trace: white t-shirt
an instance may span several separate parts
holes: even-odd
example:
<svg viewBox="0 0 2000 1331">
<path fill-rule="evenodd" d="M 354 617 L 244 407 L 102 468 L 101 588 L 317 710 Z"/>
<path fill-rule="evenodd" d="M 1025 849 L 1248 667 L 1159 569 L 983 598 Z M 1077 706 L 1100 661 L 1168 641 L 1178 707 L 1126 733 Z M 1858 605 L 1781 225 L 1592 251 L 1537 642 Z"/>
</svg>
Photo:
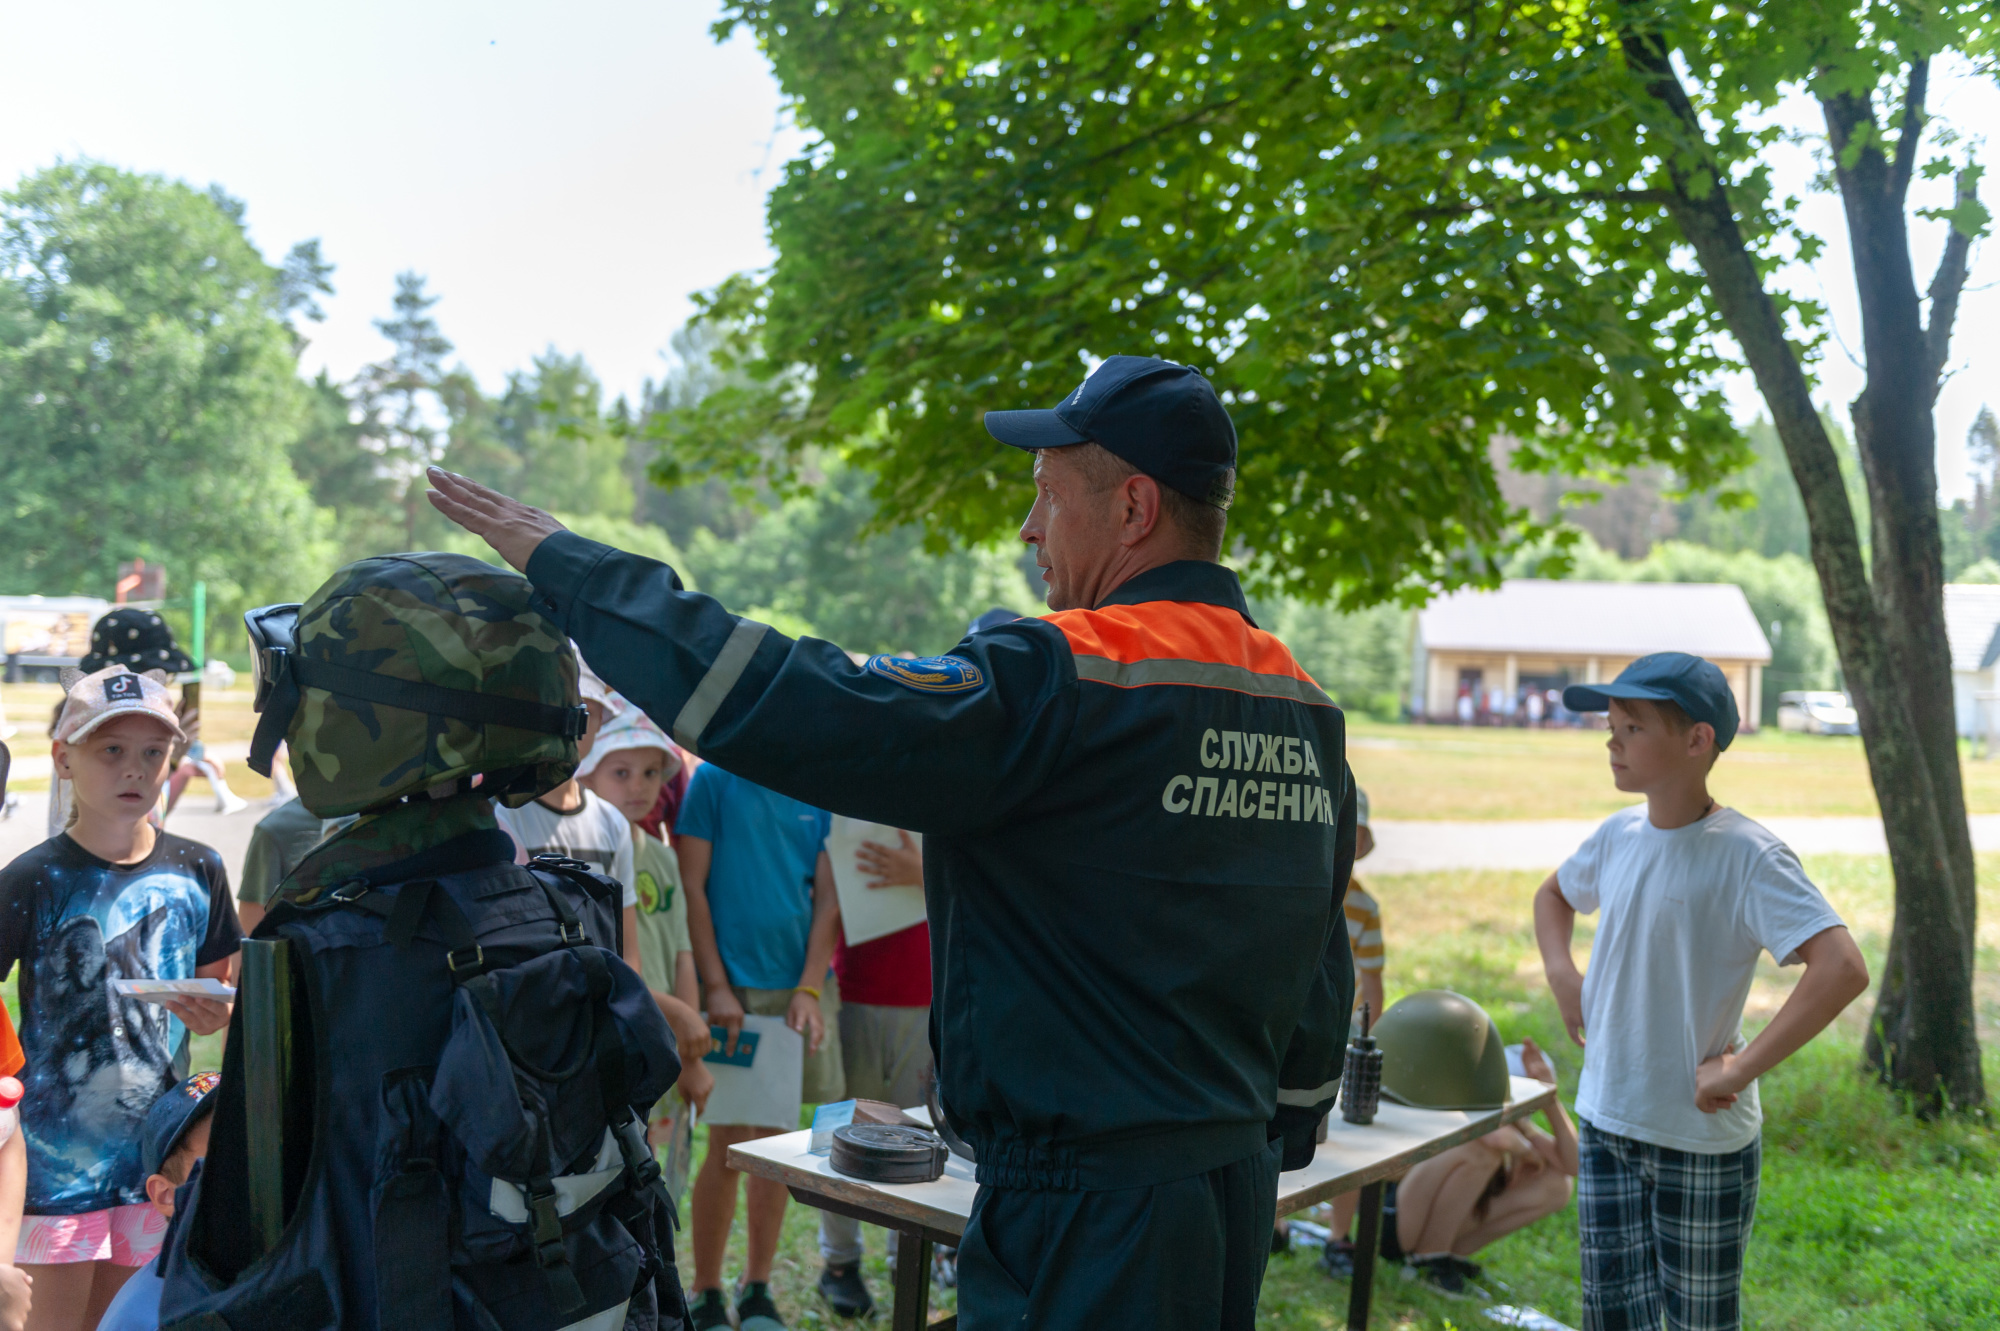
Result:
<svg viewBox="0 0 2000 1331">
<path fill-rule="evenodd" d="M 1602 911 L 1582 988 L 1585 1058 L 1576 1104 L 1577 1114 L 1601 1131 L 1696 1153 L 1721 1154 L 1746 1148 L 1760 1134 L 1761 1112 L 1754 1082 L 1727 1109 L 1708 1115 L 1695 1107 L 1696 1067 L 1704 1059 L 1741 1047 L 1741 1016 L 1760 952 L 1768 950 L 1780 965 L 1798 964 L 1797 949 L 1814 935 L 1843 923 L 1805 873 L 1796 855 L 1768 830 L 1732 809 L 1722 808 L 1683 828 L 1664 830 L 1652 826 L 1643 803 L 1610 816 L 1557 872 L 1558 888 L 1579 913 Z"/>
<path fill-rule="evenodd" d="M 570 813 L 557 812 L 536 800 L 514 809 L 495 805 L 501 824 L 521 842 L 530 857 L 545 853 L 559 854 L 585 862 L 619 881 L 623 885 L 622 905 L 629 908 L 638 904 L 630 824 L 614 806 L 586 788 L 582 805 Z"/>
</svg>

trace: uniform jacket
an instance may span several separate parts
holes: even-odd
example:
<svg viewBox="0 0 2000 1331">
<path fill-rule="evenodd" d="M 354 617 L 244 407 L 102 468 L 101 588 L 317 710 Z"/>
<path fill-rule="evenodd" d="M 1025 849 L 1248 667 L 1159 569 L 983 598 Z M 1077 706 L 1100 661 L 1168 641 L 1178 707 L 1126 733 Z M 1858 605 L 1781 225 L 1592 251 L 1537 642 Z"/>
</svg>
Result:
<svg viewBox="0 0 2000 1331">
<path fill-rule="evenodd" d="M 942 658 L 853 661 L 832 643 L 787 637 L 685 589 L 667 566 L 561 532 L 535 550 L 527 575 L 600 676 L 670 729 L 677 742 L 741 776 L 826 809 L 922 832 L 933 957 L 932 1037 L 947 1116 L 978 1154 L 978 1181 L 989 1186 L 1087 1190 L 1147 1185 L 1218 1168 L 1284 1137 L 1286 1168 L 1309 1161 L 1314 1127 L 1335 1096 L 1354 984 L 1339 896 L 1352 866 L 1355 810 L 1341 715 L 1277 639 L 1254 626 L 1234 573 L 1214 563 L 1176 562 L 1133 577 L 1095 609 L 1062 612 L 975 633 Z"/>
</svg>

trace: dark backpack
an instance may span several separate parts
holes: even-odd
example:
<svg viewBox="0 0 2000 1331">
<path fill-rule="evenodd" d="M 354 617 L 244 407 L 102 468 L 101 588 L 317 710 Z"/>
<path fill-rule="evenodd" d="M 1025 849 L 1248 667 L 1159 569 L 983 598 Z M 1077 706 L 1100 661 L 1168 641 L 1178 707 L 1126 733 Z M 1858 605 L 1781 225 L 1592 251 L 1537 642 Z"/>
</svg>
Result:
<svg viewBox="0 0 2000 1331">
<path fill-rule="evenodd" d="M 254 935 L 290 941 L 292 1065 L 284 1128 L 284 1230 L 268 1252 L 250 1223 L 241 1003 L 232 1022 L 207 1160 L 182 1191 L 183 1210 L 166 1241 L 161 1325 L 169 1331 L 394 1327 L 401 1331 L 679 1331 L 686 1315 L 671 1247 L 675 1216 L 644 1134 L 647 1112 L 680 1074 L 674 1039 L 648 990 L 619 956 L 620 886 L 577 862 L 544 856 L 526 868 L 507 862 L 504 834 L 478 832 L 326 893 L 312 905 L 276 904 Z"/>
</svg>

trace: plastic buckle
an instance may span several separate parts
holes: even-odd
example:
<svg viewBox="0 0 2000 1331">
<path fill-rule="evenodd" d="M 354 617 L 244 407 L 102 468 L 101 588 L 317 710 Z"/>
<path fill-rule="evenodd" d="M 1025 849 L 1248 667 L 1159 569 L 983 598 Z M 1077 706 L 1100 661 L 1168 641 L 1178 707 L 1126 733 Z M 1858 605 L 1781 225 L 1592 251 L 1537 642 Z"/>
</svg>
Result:
<svg viewBox="0 0 2000 1331">
<path fill-rule="evenodd" d="M 371 888 L 365 879 L 354 879 L 337 887 L 329 893 L 329 900 L 343 904 L 354 904 L 367 895 Z"/>
<path fill-rule="evenodd" d="M 588 943 L 588 934 L 580 920 L 573 924 L 559 922 L 559 936 L 564 946 L 575 947 Z"/>
<path fill-rule="evenodd" d="M 472 954 L 470 959 L 461 964 L 461 958 L 465 956 L 467 949 L 458 949 L 447 953 L 448 970 L 455 975 L 462 969 L 483 969 L 484 965 L 483 948 L 475 943 L 469 950 Z"/>
</svg>

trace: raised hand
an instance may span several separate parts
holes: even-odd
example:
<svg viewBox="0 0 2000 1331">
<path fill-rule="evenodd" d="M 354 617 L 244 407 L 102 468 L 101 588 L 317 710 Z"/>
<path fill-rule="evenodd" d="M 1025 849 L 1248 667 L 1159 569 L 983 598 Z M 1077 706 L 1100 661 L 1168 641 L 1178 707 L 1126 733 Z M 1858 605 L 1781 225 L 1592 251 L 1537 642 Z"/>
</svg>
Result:
<svg viewBox="0 0 2000 1331">
<path fill-rule="evenodd" d="M 439 512 L 457 524 L 484 539 L 509 564 L 524 573 L 534 551 L 547 536 L 566 529 L 548 513 L 515 500 L 457 474 L 432 466 L 426 476 L 432 487 L 426 497 Z"/>
</svg>

